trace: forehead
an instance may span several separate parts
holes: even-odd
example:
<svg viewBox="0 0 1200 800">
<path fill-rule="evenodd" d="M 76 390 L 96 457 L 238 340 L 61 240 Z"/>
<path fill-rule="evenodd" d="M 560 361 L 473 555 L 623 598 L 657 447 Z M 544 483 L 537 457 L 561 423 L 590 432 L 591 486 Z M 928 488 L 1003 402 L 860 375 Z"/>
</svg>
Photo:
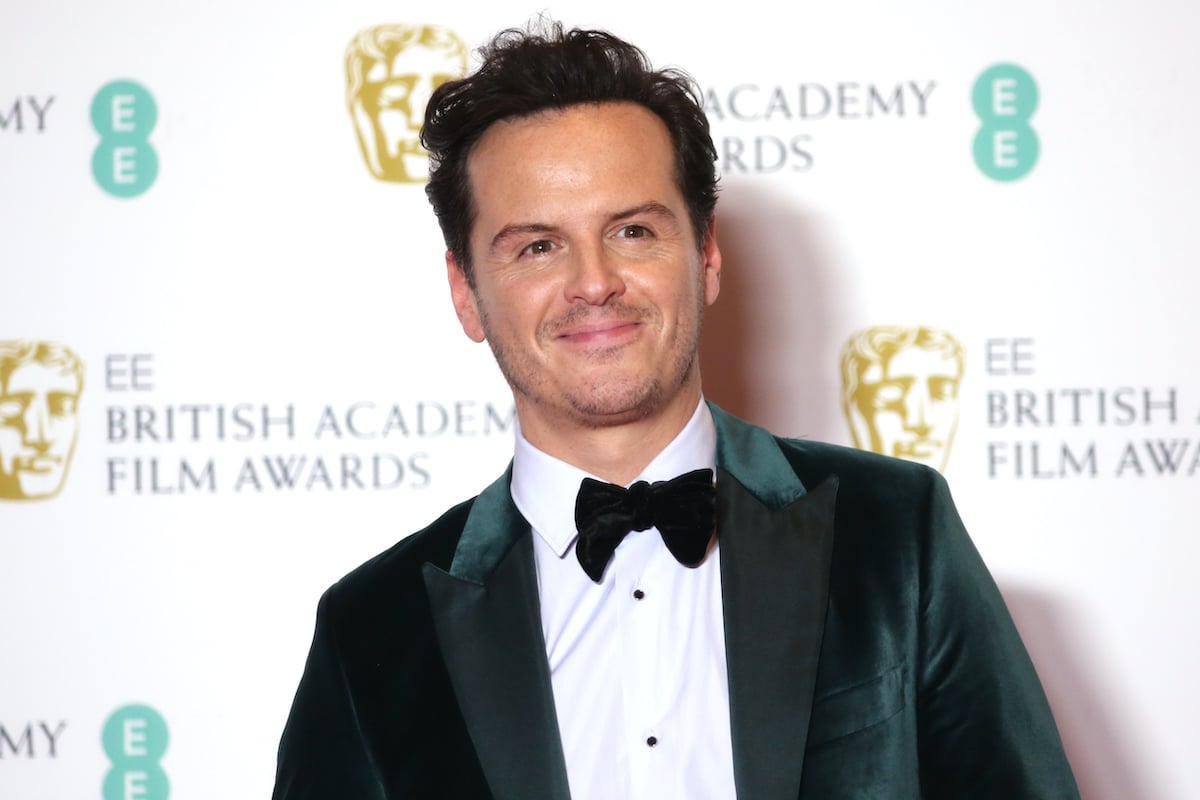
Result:
<svg viewBox="0 0 1200 800">
<path fill-rule="evenodd" d="M 368 74 L 368 80 L 385 80 L 389 77 L 399 77 L 417 74 L 457 73 L 462 71 L 461 60 L 454 51 L 444 48 L 433 48 L 417 43 L 393 55 L 386 69 L 382 64 L 377 64 Z"/>
<path fill-rule="evenodd" d="M 674 149 L 666 126 L 656 114 L 641 105 L 628 102 L 607 102 L 550 110 L 493 124 L 473 147 L 468 159 L 468 177 L 477 212 L 483 213 L 520 208 L 523 212 L 534 210 L 550 215 L 560 211 L 582 212 L 594 205 L 599 212 L 612 210 L 604 206 L 637 196 L 637 203 L 656 201 L 668 205 L 683 202 L 675 181 Z"/>
<path fill-rule="evenodd" d="M 917 346 L 910 346 L 897 352 L 887 359 L 884 367 L 891 376 L 909 375 L 924 376 L 957 376 L 959 372 L 958 360 L 951 354 L 942 351 L 927 349 Z"/>
<path fill-rule="evenodd" d="M 15 367 L 9 375 L 2 388 L 6 393 L 27 392 L 58 392 L 77 393 L 79 386 L 78 376 L 60 366 L 42 364 L 38 362 L 26 362 Z"/>
</svg>

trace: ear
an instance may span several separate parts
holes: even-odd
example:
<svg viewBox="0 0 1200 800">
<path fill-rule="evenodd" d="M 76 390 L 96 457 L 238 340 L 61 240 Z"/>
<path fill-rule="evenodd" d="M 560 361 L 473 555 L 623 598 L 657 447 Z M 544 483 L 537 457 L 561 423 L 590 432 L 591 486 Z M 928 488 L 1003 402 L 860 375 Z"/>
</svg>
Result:
<svg viewBox="0 0 1200 800">
<path fill-rule="evenodd" d="M 713 305 L 719 293 L 722 262 L 722 256 L 717 242 L 715 213 L 709 220 L 708 227 L 701 248 L 702 265 L 704 280 L 704 297 L 706 305 Z"/>
<path fill-rule="evenodd" d="M 485 335 L 478 306 L 478 300 L 474 289 L 470 286 L 462 266 L 449 250 L 445 254 L 446 267 L 452 302 L 464 331 L 469 338 L 478 343 L 484 341 Z"/>
</svg>

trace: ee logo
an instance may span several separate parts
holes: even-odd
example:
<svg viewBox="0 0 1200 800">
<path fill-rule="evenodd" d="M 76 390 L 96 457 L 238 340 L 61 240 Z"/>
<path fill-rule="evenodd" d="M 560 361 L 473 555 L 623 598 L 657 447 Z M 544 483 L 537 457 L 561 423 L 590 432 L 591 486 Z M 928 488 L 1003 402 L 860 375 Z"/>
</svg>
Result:
<svg viewBox="0 0 1200 800">
<path fill-rule="evenodd" d="M 159 762 L 167 749 L 168 735 L 166 722 L 154 709 L 143 705 L 129 705 L 116 710 L 105 723 L 102 734 L 103 748 L 112 765 L 103 782 L 103 800 L 167 800 L 169 793 L 169 781 Z"/>
<path fill-rule="evenodd" d="M 1014 64 L 998 64 L 984 71 L 977 80 L 972 91 L 972 105 L 982 124 L 974 139 L 973 152 L 976 165 L 988 177 L 998 181 L 1012 181 L 1023 177 L 1033 169 L 1039 157 L 1039 141 L 1030 123 L 1038 102 L 1038 90 L 1033 78 L 1027 71 Z"/>
<path fill-rule="evenodd" d="M 100 142 L 93 154 L 92 167 L 94 178 L 103 190 L 113 196 L 127 198 L 142 194 L 154 183 L 158 172 L 158 156 L 148 140 L 157 120 L 157 106 L 151 94 L 141 85 L 131 81 L 113 81 L 101 88 L 92 101 L 91 110 L 92 123 L 100 138 Z"/>
</svg>

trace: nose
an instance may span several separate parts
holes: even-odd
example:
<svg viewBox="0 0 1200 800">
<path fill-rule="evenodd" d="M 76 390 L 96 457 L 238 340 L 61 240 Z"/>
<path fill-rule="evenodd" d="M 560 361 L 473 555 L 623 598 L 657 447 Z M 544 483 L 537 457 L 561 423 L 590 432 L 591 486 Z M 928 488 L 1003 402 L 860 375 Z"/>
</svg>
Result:
<svg viewBox="0 0 1200 800">
<path fill-rule="evenodd" d="M 932 427 L 928 421 L 928 414 L 932 400 L 925 382 L 917 380 L 907 391 L 904 401 L 905 414 L 904 425 L 905 429 L 921 436 L 927 435 Z"/>
<path fill-rule="evenodd" d="M 45 403 L 35 401 L 29 404 L 23 415 L 24 431 L 24 442 L 27 446 L 46 447 L 48 440 L 49 410 Z"/>
<path fill-rule="evenodd" d="M 565 289 L 567 302 L 582 302 L 589 305 L 601 306 L 624 294 L 626 289 L 618 260 L 600 244 L 576 248 L 570 260 L 570 273 Z"/>
</svg>

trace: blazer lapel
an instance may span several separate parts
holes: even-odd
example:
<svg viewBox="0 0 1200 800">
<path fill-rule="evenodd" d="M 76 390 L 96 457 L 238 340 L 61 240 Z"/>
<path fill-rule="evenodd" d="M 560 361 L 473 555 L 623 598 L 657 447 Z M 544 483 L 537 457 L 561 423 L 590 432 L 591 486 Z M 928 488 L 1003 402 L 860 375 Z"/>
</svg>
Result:
<svg viewBox="0 0 1200 800">
<path fill-rule="evenodd" d="M 837 477 L 830 477 L 810 492 L 805 490 L 771 435 L 713 408 L 718 431 L 717 504 L 735 778 L 739 797 L 771 800 L 798 796 L 827 606 Z"/>
<path fill-rule="evenodd" d="M 495 798 L 568 800 L 569 792 L 543 638 L 529 525 L 511 503 L 508 472 L 476 498 L 448 573 L 428 563 L 424 567 L 424 577 L 440 648 L 457 698 L 482 767 Z"/>
</svg>

